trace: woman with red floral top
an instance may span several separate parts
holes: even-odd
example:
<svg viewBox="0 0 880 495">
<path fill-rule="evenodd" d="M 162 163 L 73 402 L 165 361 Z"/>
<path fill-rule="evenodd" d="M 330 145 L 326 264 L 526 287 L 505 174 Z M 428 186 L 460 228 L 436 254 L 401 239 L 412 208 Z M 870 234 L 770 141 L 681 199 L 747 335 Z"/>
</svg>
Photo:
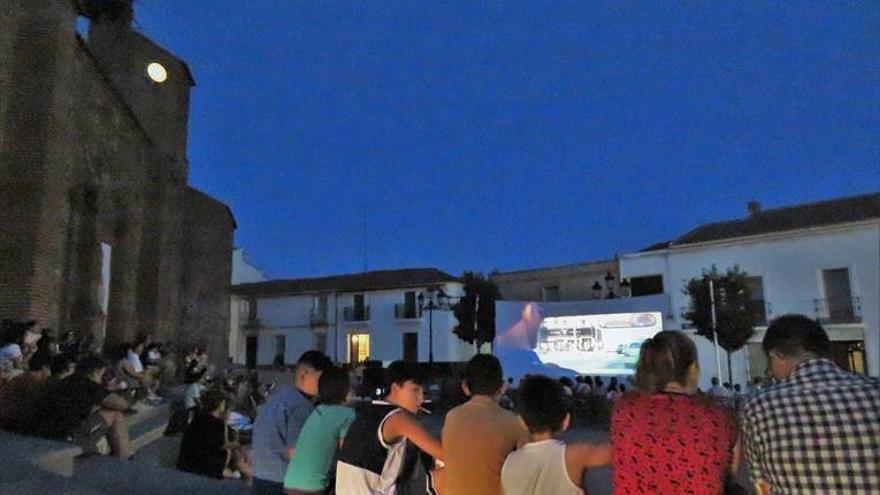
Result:
<svg viewBox="0 0 880 495">
<path fill-rule="evenodd" d="M 736 472 L 738 456 L 737 428 L 734 416 L 717 402 L 696 394 L 699 372 L 695 344 L 681 332 L 662 331 L 642 344 L 634 380 L 637 393 L 625 395 L 616 402 L 612 417 L 611 434 L 613 465 L 613 495 L 658 494 L 718 495 L 723 491 L 725 476 L 730 472 Z"/>
</svg>

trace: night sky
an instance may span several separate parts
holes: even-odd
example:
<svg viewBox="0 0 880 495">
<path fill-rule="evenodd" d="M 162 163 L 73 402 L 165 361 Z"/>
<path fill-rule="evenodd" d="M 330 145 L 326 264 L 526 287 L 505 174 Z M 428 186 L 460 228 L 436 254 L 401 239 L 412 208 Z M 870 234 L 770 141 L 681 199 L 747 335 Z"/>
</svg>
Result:
<svg viewBox="0 0 880 495">
<path fill-rule="evenodd" d="M 271 278 L 286 278 L 356 272 L 367 269 L 434 266 L 458 275 L 463 270 L 511 270 L 605 259 L 678 236 L 702 223 L 744 217 L 749 199 L 767 208 L 880 191 L 880 4 L 876 2 L 514 2 L 211 0 L 136 0 L 136 28 L 189 63 L 197 83 L 192 94 L 189 153 L 192 185 L 229 204 L 237 219 L 236 241 Z"/>
</svg>

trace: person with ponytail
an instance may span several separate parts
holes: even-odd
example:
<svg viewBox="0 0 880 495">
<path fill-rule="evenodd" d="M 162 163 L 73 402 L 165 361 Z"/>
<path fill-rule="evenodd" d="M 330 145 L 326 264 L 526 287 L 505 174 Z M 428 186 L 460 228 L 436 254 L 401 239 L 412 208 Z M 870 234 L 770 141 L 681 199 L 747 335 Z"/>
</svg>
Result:
<svg viewBox="0 0 880 495">
<path fill-rule="evenodd" d="M 616 402 L 612 415 L 611 435 L 613 466 L 613 495 L 657 493 L 671 493 L 697 495 L 719 495 L 723 493 L 725 478 L 737 469 L 739 455 L 735 417 L 718 403 L 697 394 L 699 371 L 696 348 L 692 340 L 680 332 L 663 330 L 642 344 L 634 378 L 635 392 L 626 394 Z"/>
</svg>

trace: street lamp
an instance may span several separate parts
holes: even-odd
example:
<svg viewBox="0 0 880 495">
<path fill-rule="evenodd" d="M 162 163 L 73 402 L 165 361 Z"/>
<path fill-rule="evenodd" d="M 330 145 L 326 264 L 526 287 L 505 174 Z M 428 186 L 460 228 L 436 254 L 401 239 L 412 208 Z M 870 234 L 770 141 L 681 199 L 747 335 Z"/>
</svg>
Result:
<svg viewBox="0 0 880 495">
<path fill-rule="evenodd" d="M 613 282 L 615 278 L 613 274 L 609 271 L 608 270 L 605 277 L 604 277 L 606 288 L 610 291 L 612 287 Z"/>
<path fill-rule="evenodd" d="M 604 277 L 605 287 L 607 290 L 607 294 L 605 297 L 608 299 L 615 299 L 617 296 L 613 289 L 613 284 L 615 277 L 609 270 Z M 591 287 L 592 294 L 594 299 L 598 299 L 602 298 L 603 288 L 599 281 L 596 281 Z M 621 283 L 621 288 L 629 288 L 628 282 Z"/>
<path fill-rule="evenodd" d="M 593 298 L 594 299 L 599 299 L 601 298 L 602 288 L 599 282 L 597 280 L 591 287 Z"/>
<path fill-rule="evenodd" d="M 433 311 L 448 308 L 447 301 L 448 297 L 442 289 L 429 288 L 427 299 L 423 293 L 419 293 L 417 297 L 419 306 L 421 310 L 428 310 L 429 314 L 429 362 L 432 366 L 434 361 L 433 348 Z"/>
</svg>

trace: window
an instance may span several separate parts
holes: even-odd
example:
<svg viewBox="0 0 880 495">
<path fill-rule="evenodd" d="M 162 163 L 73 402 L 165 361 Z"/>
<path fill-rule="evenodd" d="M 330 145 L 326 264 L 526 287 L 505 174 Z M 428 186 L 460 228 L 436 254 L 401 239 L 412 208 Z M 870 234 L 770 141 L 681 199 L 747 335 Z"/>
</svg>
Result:
<svg viewBox="0 0 880 495">
<path fill-rule="evenodd" d="M 354 310 L 354 321 L 364 321 L 368 319 L 366 316 L 365 294 L 356 294 L 353 296 Z"/>
<path fill-rule="evenodd" d="M 363 362 L 370 357 L 370 338 L 369 334 L 363 333 L 355 333 L 349 335 L 349 362 L 352 364 L 358 364 Z"/>
<path fill-rule="evenodd" d="M 414 318 L 416 311 L 416 293 L 413 291 L 407 291 L 404 295 L 404 303 L 406 311 L 410 318 Z"/>
<path fill-rule="evenodd" d="M 275 335 L 275 351 L 276 359 L 280 355 L 283 361 L 286 351 L 286 336 L 282 335 Z"/>
<path fill-rule="evenodd" d="M 822 271 L 823 284 L 825 299 L 817 304 L 818 317 L 826 319 L 830 323 L 844 323 L 857 321 L 853 298 L 851 293 L 849 273 L 847 268 L 836 268 Z"/>
<path fill-rule="evenodd" d="M 416 293 L 413 291 L 408 291 L 404 293 L 404 302 L 399 304 L 395 304 L 395 319 L 413 319 L 418 318 L 418 310 L 416 302 Z"/>
<path fill-rule="evenodd" d="M 403 353 L 402 360 L 410 362 L 418 362 L 418 334 L 413 332 L 403 333 Z"/>
<path fill-rule="evenodd" d="M 763 326 L 767 324 L 767 317 L 766 306 L 764 296 L 762 276 L 750 276 L 752 277 L 747 277 L 746 282 L 751 294 L 751 298 L 749 306 L 755 317 L 755 324 Z"/>
<path fill-rule="evenodd" d="M 314 296 L 313 303 L 314 314 L 317 316 L 321 316 L 326 317 L 328 302 L 328 298 L 327 294 L 322 294 Z"/>
<path fill-rule="evenodd" d="M 634 277 L 630 278 L 630 292 L 633 297 L 657 294 L 661 294 L 664 292 L 662 275 L 649 275 L 647 276 Z"/>
<path fill-rule="evenodd" d="M 257 299 L 249 299 L 248 302 L 248 318 L 247 318 L 249 322 L 255 322 L 257 319 Z"/>
<path fill-rule="evenodd" d="M 327 317 L 327 305 L 328 296 L 325 294 L 314 295 L 310 318 L 311 324 L 314 326 L 320 326 L 327 325 L 328 322 Z"/>
<path fill-rule="evenodd" d="M 327 353 L 327 334 L 324 332 L 316 332 L 314 335 L 314 349 Z"/>
<path fill-rule="evenodd" d="M 867 374 L 867 369 L 865 361 L 864 341 L 835 341 L 831 343 L 831 355 L 833 360 L 841 367 L 854 373 L 863 374 Z"/>
<path fill-rule="evenodd" d="M 542 301 L 547 302 L 560 301 L 560 290 L 558 284 L 553 286 L 547 286 L 543 288 L 542 297 Z"/>
</svg>

